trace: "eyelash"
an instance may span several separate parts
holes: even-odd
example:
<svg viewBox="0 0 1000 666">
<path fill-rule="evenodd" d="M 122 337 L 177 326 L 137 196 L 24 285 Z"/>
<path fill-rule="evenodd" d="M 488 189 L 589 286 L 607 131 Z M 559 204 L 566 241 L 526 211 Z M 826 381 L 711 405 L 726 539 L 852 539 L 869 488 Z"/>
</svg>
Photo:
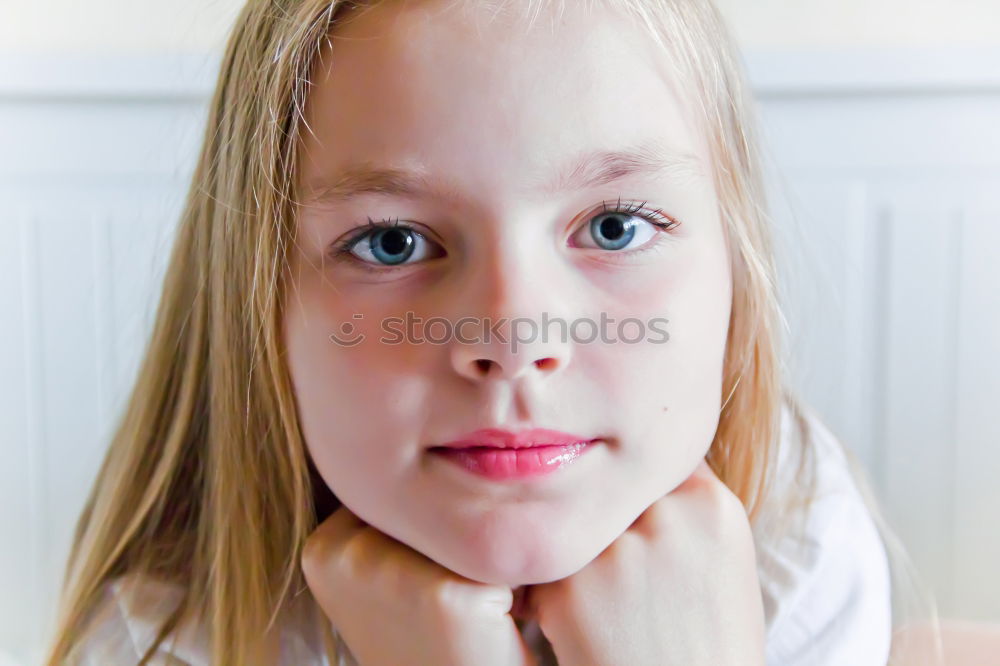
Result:
<svg viewBox="0 0 1000 666">
<path fill-rule="evenodd" d="M 616 203 L 609 208 L 607 201 L 602 201 L 602 209 L 599 213 L 622 213 L 632 215 L 636 215 L 665 232 L 671 231 L 681 224 L 680 222 L 660 209 L 645 209 L 645 201 L 640 204 L 622 204 L 620 197 Z M 419 234 L 420 232 L 406 225 L 401 225 L 399 219 L 385 219 L 374 221 L 368 216 L 368 223 L 363 231 L 351 235 L 345 239 L 334 243 L 330 253 L 334 259 L 349 259 L 351 250 L 355 244 L 374 232 L 383 229 L 400 227 L 411 230 Z M 358 261 L 362 269 L 372 272 L 385 273 L 407 268 L 407 264 L 396 266 L 387 266 L 377 267 L 366 262 Z M 645 250 L 634 250 L 626 254 L 634 254 Z"/>
</svg>

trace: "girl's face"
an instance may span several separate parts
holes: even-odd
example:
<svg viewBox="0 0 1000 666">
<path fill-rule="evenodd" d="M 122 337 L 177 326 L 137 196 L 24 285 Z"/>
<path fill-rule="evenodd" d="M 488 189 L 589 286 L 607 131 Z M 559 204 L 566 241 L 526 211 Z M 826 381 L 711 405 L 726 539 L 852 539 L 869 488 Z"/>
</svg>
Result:
<svg viewBox="0 0 1000 666">
<path fill-rule="evenodd" d="M 553 35 L 542 20 L 531 34 L 497 21 L 488 27 L 439 3 L 384 3 L 338 27 L 313 70 L 298 168 L 299 229 L 285 323 L 288 358 L 305 439 L 317 470 L 344 505 L 369 524 L 469 579 L 514 586 L 546 582 L 572 575 L 614 541 L 649 505 L 681 483 L 707 452 L 717 428 L 731 299 L 729 257 L 712 180 L 707 146 L 688 116 L 691 100 L 647 35 L 626 16 L 595 9 L 591 18 L 569 10 Z M 493 480 L 473 474 L 428 450 L 474 429 L 546 427 L 600 440 L 572 464 L 534 479 Z M 549 318 L 548 339 L 530 338 L 531 325 L 509 321 L 522 316 L 540 325 Z M 401 228 L 376 237 L 367 220 L 397 220 Z M 445 322 L 457 323 L 471 317 L 449 337 Z M 363 240 L 337 257 L 336 251 L 361 236 Z M 555 318 L 574 325 L 566 336 Z"/>
</svg>

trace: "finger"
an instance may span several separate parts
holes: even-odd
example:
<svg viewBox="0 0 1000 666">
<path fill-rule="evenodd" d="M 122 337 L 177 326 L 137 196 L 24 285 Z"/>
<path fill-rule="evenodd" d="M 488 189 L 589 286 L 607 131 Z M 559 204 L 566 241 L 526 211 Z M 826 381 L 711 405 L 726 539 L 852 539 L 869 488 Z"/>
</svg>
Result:
<svg viewBox="0 0 1000 666">
<path fill-rule="evenodd" d="M 745 507 L 742 501 L 723 480 L 719 477 L 706 460 L 702 460 L 695 470 L 682 486 L 682 490 L 679 494 L 692 499 L 698 497 L 704 498 L 715 497 L 723 498 L 727 501 L 731 500 L 733 504 L 738 505 L 745 511 Z"/>
<path fill-rule="evenodd" d="M 687 489 L 703 484 L 712 484 L 721 483 L 721 481 L 709 464 L 705 458 L 702 458 L 689 476 L 681 486 L 687 486 Z"/>
<path fill-rule="evenodd" d="M 627 529 L 642 532 L 647 532 L 654 529 L 659 522 L 665 519 L 665 512 L 670 510 L 670 504 L 702 489 L 706 489 L 713 484 L 723 484 L 703 456 L 692 472 L 678 485 L 671 491 L 661 497 L 644 510 Z"/>
<path fill-rule="evenodd" d="M 695 474 L 702 478 L 711 479 L 718 479 L 714 471 L 711 467 L 706 459 L 702 458 L 694 471 Z"/>
<path fill-rule="evenodd" d="M 338 543 L 342 542 L 355 533 L 369 526 L 368 524 L 343 504 L 335 510 L 316 528 L 317 532 L 322 532 L 323 537 Z"/>
<path fill-rule="evenodd" d="M 513 591 L 513 599 L 510 614 L 516 619 L 524 619 L 525 609 L 525 602 L 526 586 L 521 586 Z"/>
</svg>

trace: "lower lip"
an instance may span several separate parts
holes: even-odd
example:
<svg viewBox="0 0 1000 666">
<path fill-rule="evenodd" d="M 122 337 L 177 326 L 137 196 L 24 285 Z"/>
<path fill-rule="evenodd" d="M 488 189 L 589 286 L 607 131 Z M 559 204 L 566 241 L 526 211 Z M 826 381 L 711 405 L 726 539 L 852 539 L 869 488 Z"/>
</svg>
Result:
<svg viewBox="0 0 1000 666">
<path fill-rule="evenodd" d="M 564 445 L 529 447 L 515 449 L 511 448 L 479 447 L 460 449 L 432 449 L 431 452 L 477 475 L 495 480 L 523 479 L 549 475 L 573 463 L 596 444 L 597 440 Z"/>
</svg>

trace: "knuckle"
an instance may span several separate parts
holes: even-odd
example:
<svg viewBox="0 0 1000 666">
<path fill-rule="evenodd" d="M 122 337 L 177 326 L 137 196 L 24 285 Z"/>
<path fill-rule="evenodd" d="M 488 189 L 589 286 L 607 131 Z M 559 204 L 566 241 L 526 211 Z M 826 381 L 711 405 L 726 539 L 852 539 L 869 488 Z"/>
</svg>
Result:
<svg viewBox="0 0 1000 666">
<path fill-rule="evenodd" d="M 454 582 L 445 579 L 418 590 L 413 595 L 412 606 L 417 609 L 419 614 L 443 630 L 456 625 L 464 615 L 462 611 L 459 596 L 459 592 Z"/>
<path fill-rule="evenodd" d="M 474 617 L 480 617 L 482 613 L 488 614 L 495 608 L 503 604 L 503 599 L 497 590 L 489 589 L 487 585 L 465 583 L 449 576 L 438 580 L 422 590 L 419 602 L 423 604 L 426 611 L 440 624 L 447 627 L 461 626 Z M 507 592 L 512 597 L 514 592 Z"/>
<path fill-rule="evenodd" d="M 449 577 L 444 577 L 427 587 L 420 596 L 420 601 L 430 610 L 439 616 L 446 617 L 462 611 L 462 591 L 459 584 Z"/>
<path fill-rule="evenodd" d="M 318 529 L 308 537 L 303 546 L 300 560 L 303 572 L 307 577 L 316 575 L 322 572 L 324 576 L 329 578 L 335 574 L 343 572 L 353 575 L 360 563 L 364 562 L 367 549 L 366 536 L 363 532 L 350 534 L 345 539 Z"/>
<path fill-rule="evenodd" d="M 674 509 L 672 498 L 668 495 L 654 503 L 648 510 L 648 520 L 652 527 L 657 531 L 668 531 L 675 527 L 680 517 Z"/>
<path fill-rule="evenodd" d="M 738 517 L 745 515 L 745 508 L 741 499 L 727 486 L 721 482 L 716 484 L 714 492 L 719 509 L 727 516 Z"/>
<path fill-rule="evenodd" d="M 329 549 L 328 545 L 321 535 L 314 533 L 305 540 L 301 550 L 300 564 L 303 571 L 308 577 L 316 573 L 319 568 L 327 561 L 328 557 Z"/>
<path fill-rule="evenodd" d="M 419 587 L 419 574 L 415 572 L 405 558 L 394 554 L 388 554 L 375 564 L 376 568 L 375 575 L 379 589 L 384 598 L 394 600 L 407 606 L 412 606 Z"/>
<path fill-rule="evenodd" d="M 730 533 L 748 522 L 746 510 L 742 500 L 725 485 L 720 483 L 707 493 L 712 520 L 721 532 Z"/>
<path fill-rule="evenodd" d="M 342 517 L 337 511 L 318 524 L 306 538 L 302 546 L 301 555 L 301 561 L 303 565 L 315 566 L 319 563 L 326 562 L 339 543 L 343 540 Z"/>
<path fill-rule="evenodd" d="M 339 571 L 343 571 L 350 575 L 357 575 L 363 565 L 370 563 L 374 560 L 371 536 L 363 531 L 352 535 L 331 551 L 330 558 Z"/>
</svg>

